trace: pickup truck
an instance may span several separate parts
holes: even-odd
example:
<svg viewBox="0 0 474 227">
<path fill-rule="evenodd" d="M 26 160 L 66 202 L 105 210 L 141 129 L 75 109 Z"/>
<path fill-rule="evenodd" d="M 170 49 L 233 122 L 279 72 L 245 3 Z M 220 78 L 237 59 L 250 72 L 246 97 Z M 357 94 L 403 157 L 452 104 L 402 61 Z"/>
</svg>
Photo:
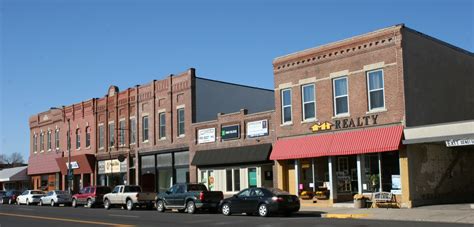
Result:
<svg viewBox="0 0 474 227">
<path fill-rule="evenodd" d="M 125 205 L 127 210 L 131 210 L 138 206 L 145 206 L 149 209 L 153 208 L 153 204 L 155 196 L 154 193 L 148 193 L 142 192 L 141 187 L 137 185 L 118 185 L 113 189 L 111 193 L 108 193 L 103 196 L 104 208 L 109 210 L 113 206 L 121 205 L 120 206 Z"/>
<path fill-rule="evenodd" d="M 180 212 L 186 212 L 191 214 L 195 213 L 197 209 L 206 209 L 214 212 L 218 210 L 218 206 L 220 202 L 223 198 L 223 193 L 220 191 L 208 191 L 205 185 L 201 184 L 180 183 L 175 185 L 165 192 L 157 194 L 156 199 L 156 207 L 159 212 L 164 212 L 168 209 L 176 209 Z"/>
</svg>

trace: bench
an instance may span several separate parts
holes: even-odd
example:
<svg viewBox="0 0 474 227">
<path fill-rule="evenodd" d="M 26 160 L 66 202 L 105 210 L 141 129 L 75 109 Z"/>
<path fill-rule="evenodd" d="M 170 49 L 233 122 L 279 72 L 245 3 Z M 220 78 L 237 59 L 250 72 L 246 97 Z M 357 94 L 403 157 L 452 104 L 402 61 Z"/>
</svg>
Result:
<svg viewBox="0 0 474 227">
<path fill-rule="evenodd" d="M 377 192 L 372 194 L 371 202 L 372 202 L 371 208 L 377 208 L 381 207 L 392 208 L 399 208 L 398 202 L 396 200 L 396 196 L 389 192 Z"/>
</svg>

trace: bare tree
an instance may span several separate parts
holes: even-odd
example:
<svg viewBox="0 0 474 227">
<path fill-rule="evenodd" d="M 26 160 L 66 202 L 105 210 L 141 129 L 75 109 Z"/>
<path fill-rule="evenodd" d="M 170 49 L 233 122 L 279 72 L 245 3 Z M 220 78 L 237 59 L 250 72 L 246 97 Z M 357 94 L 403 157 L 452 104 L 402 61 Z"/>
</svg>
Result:
<svg viewBox="0 0 474 227">
<path fill-rule="evenodd" d="M 3 158 L 4 162 L 8 164 L 12 167 L 21 166 L 24 162 L 23 156 L 18 152 L 14 152 L 10 154 L 10 156 L 3 155 Z"/>
</svg>

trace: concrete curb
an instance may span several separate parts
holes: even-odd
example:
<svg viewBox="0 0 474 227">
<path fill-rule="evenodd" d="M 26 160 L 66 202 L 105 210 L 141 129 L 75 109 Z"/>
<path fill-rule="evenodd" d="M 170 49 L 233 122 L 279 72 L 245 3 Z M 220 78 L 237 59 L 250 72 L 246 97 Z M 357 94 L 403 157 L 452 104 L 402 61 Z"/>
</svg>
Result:
<svg viewBox="0 0 474 227">
<path fill-rule="evenodd" d="M 350 218 L 355 219 L 366 218 L 370 216 L 369 214 L 322 214 L 321 217 L 324 218 L 334 218 L 343 219 Z"/>
</svg>

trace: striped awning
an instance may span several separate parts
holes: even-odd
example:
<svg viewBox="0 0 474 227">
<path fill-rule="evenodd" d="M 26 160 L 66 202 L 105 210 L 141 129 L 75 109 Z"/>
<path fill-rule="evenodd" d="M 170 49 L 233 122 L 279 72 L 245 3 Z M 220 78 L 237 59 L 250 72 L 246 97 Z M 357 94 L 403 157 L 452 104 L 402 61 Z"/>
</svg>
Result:
<svg viewBox="0 0 474 227">
<path fill-rule="evenodd" d="M 310 158 L 328 156 L 349 155 L 382 152 L 398 150 L 400 148 L 403 131 L 403 125 L 373 128 L 367 128 L 350 131 L 337 132 L 293 138 L 281 139 L 277 140 L 270 156 L 270 160 L 282 160 L 291 159 Z"/>
</svg>

